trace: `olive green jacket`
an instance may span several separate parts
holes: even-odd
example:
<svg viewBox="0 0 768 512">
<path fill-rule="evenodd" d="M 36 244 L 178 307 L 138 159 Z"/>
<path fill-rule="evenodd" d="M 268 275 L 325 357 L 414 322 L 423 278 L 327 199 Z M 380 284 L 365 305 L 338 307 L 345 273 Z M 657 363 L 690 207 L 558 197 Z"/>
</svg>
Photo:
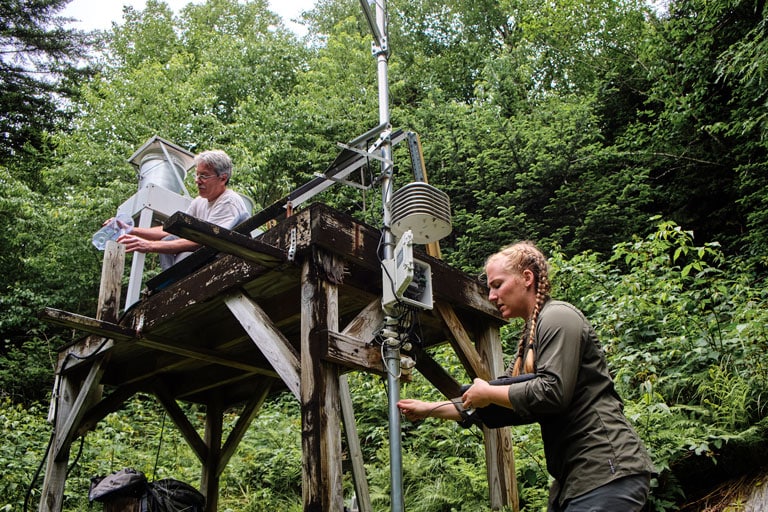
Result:
<svg viewBox="0 0 768 512">
<path fill-rule="evenodd" d="M 536 356 L 536 374 L 534 379 L 509 385 L 509 397 L 516 423 L 540 423 L 548 470 L 556 481 L 553 486 L 553 495 L 560 504 L 619 478 L 632 475 L 649 474 L 653 471 L 652 463 L 640 439 L 623 413 L 623 404 L 615 389 L 594 329 L 581 312 L 571 304 L 562 301 L 550 300 L 544 304 L 539 315 L 533 344 Z"/>
</svg>

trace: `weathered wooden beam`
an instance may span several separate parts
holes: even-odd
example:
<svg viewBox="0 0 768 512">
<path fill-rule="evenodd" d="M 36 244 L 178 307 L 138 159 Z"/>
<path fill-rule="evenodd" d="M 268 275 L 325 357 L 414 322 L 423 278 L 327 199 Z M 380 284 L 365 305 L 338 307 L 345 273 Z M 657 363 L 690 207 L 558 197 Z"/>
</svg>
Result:
<svg viewBox="0 0 768 512">
<path fill-rule="evenodd" d="M 177 212 L 171 215 L 163 225 L 164 230 L 185 239 L 193 241 L 217 251 L 238 256 L 244 260 L 268 266 L 273 266 L 285 261 L 285 252 L 267 243 L 251 237 L 247 234 L 227 229 L 197 218 L 183 212 Z"/>
<path fill-rule="evenodd" d="M 339 389 L 343 422 L 351 461 L 353 479 L 359 512 L 372 512 L 369 489 L 359 437 L 357 431 L 353 405 L 347 375 L 340 375 L 339 382 Z M 344 336 L 360 340 L 365 340 L 365 347 L 371 347 L 369 342 L 375 335 L 384 318 L 380 300 L 378 298 L 371 302 L 350 321 L 342 332 Z M 376 350 L 376 355 L 366 357 L 368 361 L 378 358 L 378 368 L 383 369 L 380 351 Z M 329 338 L 334 338 L 332 333 Z"/>
<path fill-rule="evenodd" d="M 60 448 L 58 460 L 53 454 L 55 449 L 54 444 L 50 443 L 47 452 L 47 463 L 45 477 L 39 505 L 39 512 L 58 512 L 62 510 L 67 472 L 69 444 Z M 57 437 L 56 433 L 66 420 L 68 416 L 72 411 L 72 406 L 78 391 L 74 382 L 67 378 L 62 378 L 57 384 L 53 397 L 56 402 L 54 419 L 54 441 Z"/>
<path fill-rule="evenodd" d="M 109 241 L 105 248 L 96 314 L 96 318 L 100 320 L 116 321 L 119 316 L 120 310 L 121 288 L 121 282 L 125 266 L 125 247 L 121 244 L 111 241 Z"/>
<path fill-rule="evenodd" d="M 220 478 L 217 472 L 221 455 L 221 446 L 223 431 L 223 410 L 217 400 L 207 404 L 206 411 L 205 436 L 205 443 L 208 449 L 207 455 L 203 462 L 203 466 L 201 476 L 201 492 L 206 497 L 205 512 L 217 512 L 218 508 Z"/>
<path fill-rule="evenodd" d="M 60 460 L 68 455 L 68 448 L 75 436 L 76 430 L 86 411 L 85 407 L 92 398 L 103 374 L 104 370 L 104 358 L 109 356 L 104 355 L 98 358 L 92 363 L 91 368 L 87 376 L 82 383 L 78 394 L 62 425 L 57 430 L 52 453 L 54 460 Z"/>
<path fill-rule="evenodd" d="M 228 436 L 221 451 L 221 455 L 216 473 L 220 477 L 248 429 L 253 420 L 257 415 L 260 409 L 267 397 L 271 388 L 271 382 L 267 381 L 261 389 L 261 392 L 255 396 L 243 406 L 236 424 Z"/>
<path fill-rule="evenodd" d="M 306 258 L 303 265 L 301 283 L 302 318 L 301 323 L 301 393 L 302 423 L 302 450 L 304 462 L 302 472 L 303 510 L 339 511 L 343 509 L 341 443 L 341 420 L 339 400 L 339 370 L 337 366 L 322 360 L 323 351 L 328 333 L 338 331 L 338 287 L 320 276 L 339 275 L 341 263 L 326 255 L 318 254 Z"/>
<path fill-rule="evenodd" d="M 470 338 L 453 309 L 450 305 L 438 301 L 434 306 L 435 311 L 439 314 L 448 328 L 452 335 L 451 343 L 458 356 L 465 364 L 466 369 L 474 376 L 487 380 L 493 378 L 486 364 L 482 359 L 475 348 Z"/>
<path fill-rule="evenodd" d="M 519 505 L 512 436 L 509 428 L 491 429 L 483 427 L 489 495 L 492 509 L 497 510 L 509 506 L 513 512 L 519 511 Z M 502 375 L 504 371 L 504 362 L 499 331 L 493 325 L 482 330 L 477 339 L 478 352 L 494 376 Z"/>
<path fill-rule="evenodd" d="M 380 266 L 377 251 L 380 235 L 380 231 L 349 216 L 320 203 L 315 203 L 308 208 L 283 221 L 259 237 L 265 242 L 276 247 L 287 248 L 294 238 L 296 242 L 296 253 L 300 254 L 314 247 L 320 247 L 329 252 L 343 257 L 348 264 L 376 272 L 380 276 Z M 450 266 L 441 260 L 428 255 L 418 246 L 414 254 L 417 258 L 430 264 L 432 271 L 432 283 L 434 299 L 459 305 L 464 309 L 469 309 L 493 319 L 501 320 L 500 314 L 487 299 L 488 290 L 480 281 Z M 377 296 L 380 292 L 380 280 L 375 283 Z M 372 292 L 375 286 L 370 286 Z"/>
<path fill-rule="evenodd" d="M 114 323 L 56 309 L 47 307 L 39 315 L 40 319 L 46 322 L 82 331 L 86 333 L 112 339 L 119 341 L 130 341 L 135 339 L 135 333 L 130 329 Z M 83 357 L 90 354 L 78 354 Z"/>
<path fill-rule="evenodd" d="M 157 383 L 154 389 L 155 394 L 181 433 L 200 461 L 204 462 L 208 455 L 208 448 L 205 443 L 189 420 L 184 412 L 165 387 Z"/>
<path fill-rule="evenodd" d="M 139 332 L 150 332 L 156 325 L 171 321 L 189 309 L 206 302 L 272 271 L 273 267 L 254 264 L 229 254 L 215 260 L 196 272 L 181 279 L 169 287 L 142 300 L 129 310 L 122 322 L 125 325 L 130 325 Z"/>
<path fill-rule="evenodd" d="M 323 358 L 328 361 L 339 365 L 343 367 L 365 371 L 370 373 L 385 374 L 386 370 L 381 355 L 380 345 L 373 344 L 373 340 L 382 326 L 384 318 L 380 300 L 377 298 L 360 311 L 356 316 L 345 328 L 343 332 L 329 332 Z"/>
<path fill-rule="evenodd" d="M 183 212 L 177 212 L 164 223 L 164 230 L 168 232 L 189 240 L 199 243 L 203 246 L 184 259 L 147 281 L 147 288 L 152 291 L 163 289 L 190 274 L 209 263 L 222 254 L 231 254 L 259 265 L 271 266 L 276 262 L 284 261 L 287 255 L 281 250 L 259 240 L 250 237 L 250 230 L 245 230 L 245 222 L 236 227 L 231 231 L 208 222 L 193 217 Z"/>
<path fill-rule="evenodd" d="M 266 266 L 275 266 L 286 260 L 286 253 L 280 249 L 260 240 L 252 238 L 247 234 L 242 234 L 237 232 L 197 218 L 183 212 L 175 212 L 164 224 L 164 230 L 185 239 L 193 241 L 219 252 L 235 255 L 247 261 Z"/>
<path fill-rule="evenodd" d="M 279 379 L 279 377 L 275 371 L 269 376 L 261 374 L 243 373 L 235 375 L 227 371 L 224 378 L 211 378 L 206 382 L 196 385 L 186 381 L 181 384 L 181 388 L 176 397 L 179 400 L 196 401 L 200 402 L 200 396 L 204 395 L 209 391 L 214 393 L 219 392 L 220 397 L 223 389 L 237 385 L 244 388 L 248 384 L 252 383 L 254 380 Z M 260 386 L 248 385 L 248 391 L 242 399 L 250 398 L 251 394 L 250 389 L 257 393 L 261 393 Z M 237 400 L 231 400 L 224 405 L 237 402 Z"/>
<path fill-rule="evenodd" d="M 180 343 L 171 342 L 166 340 L 162 341 L 156 341 L 146 338 L 138 338 L 133 341 L 138 345 L 159 351 L 169 353 L 183 357 L 188 358 L 241 370 L 254 374 L 258 374 L 272 377 L 276 375 L 275 372 L 243 361 L 243 360 L 223 355 L 215 349 L 207 349 L 200 347 L 191 348 Z"/>
<path fill-rule="evenodd" d="M 344 335 L 363 340 L 367 342 L 372 339 L 383 324 L 384 318 L 384 314 L 382 310 L 380 298 L 376 298 L 357 314 L 353 320 L 349 322 L 342 332 Z"/>
<path fill-rule="evenodd" d="M 350 390 L 348 380 L 348 375 L 340 375 L 339 384 L 340 402 L 344 427 L 352 470 L 353 481 L 358 505 L 359 512 L 372 512 L 369 490 L 364 464 L 364 460 L 358 434 Z"/>
<path fill-rule="evenodd" d="M 111 338 L 118 341 L 131 343 L 148 348 L 206 362 L 206 363 L 217 364 L 246 371 L 250 373 L 271 376 L 276 376 L 275 372 L 234 358 L 228 357 L 215 350 L 198 347 L 194 348 L 167 340 L 158 341 L 145 337 L 137 337 L 135 331 L 116 324 L 50 308 L 46 308 L 42 314 L 43 319 L 49 322 L 85 331 L 89 333 Z M 78 359 L 95 354 L 80 354 Z"/>
<path fill-rule="evenodd" d="M 378 374 L 384 374 L 386 370 L 383 365 L 380 348 L 370 343 L 365 342 L 355 337 L 349 336 L 345 334 L 334 332 L 328 332 L 324 349 L 322 356 L 324 360 L 338 365 L 347 368 L 355 369 Z"/>
<path fill-rule="evenodd" d="M 139 372 L 125 379 L 121 380 L 121 386 L 131 386 L 135 385 L 139 386 L 143 383 L 159 375 L 182 371 L 188 368 L 198 368 L 200 359 L 184 358 L 171 361 L 165 361 L 157 366 L 143 369 Z M 219 353 L 224 353 L 228 349 L 237 344 L 240 340 L 229 340 L 223 343 L 219 343 L 208 350 L 213 350 Z M 259 373 L 268 377 L 278 377 L 276 372 L 272 370 L 263 368 L 259 368 Z M 244 374 L 239 374 L 228 379 L 227 382 L 232 382 L 246 378 L 255 374 L 249 372 Z M 226 383 L 220 379 L 219 383 Z M 190 390 L 191 393 L 196 390 Z"/>
<path fill-rule="evenodd" d="M 225 298 L 224 302 L 249 335 L 252 340 L 267 359 L 291 392 L 298 398 L 300 397 L 300 367 L 299 356 L 288 340 L 273 325 L 269 318 L 257 304 L 241 293 L 236 293 Z"/>
</svg>

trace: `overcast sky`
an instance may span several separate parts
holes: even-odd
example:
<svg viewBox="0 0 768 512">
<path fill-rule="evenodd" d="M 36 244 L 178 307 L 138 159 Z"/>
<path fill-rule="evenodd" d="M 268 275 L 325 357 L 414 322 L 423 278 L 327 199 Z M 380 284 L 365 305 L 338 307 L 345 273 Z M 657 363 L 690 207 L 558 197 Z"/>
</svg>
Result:
<svg viewBox="0 0 768 512">
<path fill-rule="evenodd" d="M 110 28 L 113 21 L 118 22 L 122 21 L 122 11 L 123 5 L 130 5 L 138 9 L 143 9 L 146 4 L 146 0 L 72 0 L 62 12 L 63 16 L 74 18 L 80 21 L 74 25 L 81 30 L 106 29 Z M 312 9 L 316 0 L 269 0 L 270 9 L 282 17 L 285 24 L 299 33 L 303 34 L 302 28 L 290 23 L 290 18 L 297 18 L 302 11 Z M 199 3 L 199 0 L 166 0 L 164 1 L 176 12 L 189 3 Z"/>
</svg>

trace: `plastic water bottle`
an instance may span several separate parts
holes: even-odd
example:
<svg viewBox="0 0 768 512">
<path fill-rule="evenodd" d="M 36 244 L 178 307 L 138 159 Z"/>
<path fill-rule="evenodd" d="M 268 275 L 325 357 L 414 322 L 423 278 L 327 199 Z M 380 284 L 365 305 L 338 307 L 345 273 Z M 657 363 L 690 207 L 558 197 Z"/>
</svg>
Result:
<svg viewBox="0 0 768 512">
<path fill-rule="evenodd" d="M 94 234 L 92 238 L 92 243 L 98 250 L 103 251 L 105 248 L 108 240 L 116 240 L 122 235 L 131 231 L 134 225 L 132 217 L 125 213 L 118 213 L 113 219 Z"/>
</svg>

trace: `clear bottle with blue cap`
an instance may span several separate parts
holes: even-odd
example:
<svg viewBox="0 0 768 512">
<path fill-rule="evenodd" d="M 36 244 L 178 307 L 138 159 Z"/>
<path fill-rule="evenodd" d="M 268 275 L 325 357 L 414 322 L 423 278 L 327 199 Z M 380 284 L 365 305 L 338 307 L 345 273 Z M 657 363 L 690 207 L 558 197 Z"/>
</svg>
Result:
<svg viewBox="0 0 768 512">
<path fill-rule="evenodd" d="M 128 213 L 118 212 L 118 214 L 94 234 L 92 238 L 92 243 L 98 250 L 103 251 L 108 240 L 116 240 L 124 234 L 128 233 L 132 230 L 134 225 L 133 219 Z"/>
</svg>

